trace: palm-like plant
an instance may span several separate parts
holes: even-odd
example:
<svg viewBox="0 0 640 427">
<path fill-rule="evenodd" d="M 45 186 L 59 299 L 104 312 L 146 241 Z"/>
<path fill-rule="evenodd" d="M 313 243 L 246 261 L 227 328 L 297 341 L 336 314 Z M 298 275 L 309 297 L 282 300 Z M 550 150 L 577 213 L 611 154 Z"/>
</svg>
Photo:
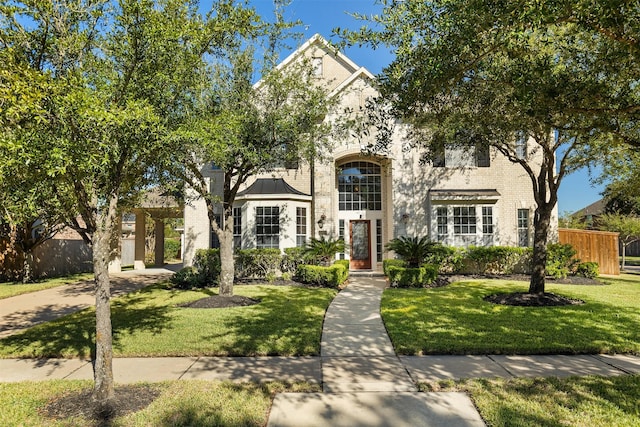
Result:
<svg viewBox="0 0 640 427">
<path fill-rule="evenodd" d="M 407 262 L 409 268 L 418 268 L 431 253 L 435 245 L 436 247 L 439 243 L 430 241 L 427 237 L 414 237 L 402 236 L 393 239 L 386 244 L 385 249 L 388 251 L 393 251 L 402 259 Z"/>
<path fill-rule="evenodd" d="M 323 265 L 330 265 L 336 254 L 345 251 L 345 242 L 341 239 L 336 239 L 331 237 L 325 238 L 324 236 L 320 239 L 311 238 L 305 249 L 305 255 L 313 259 L 317 262 Z"/>
</svg>

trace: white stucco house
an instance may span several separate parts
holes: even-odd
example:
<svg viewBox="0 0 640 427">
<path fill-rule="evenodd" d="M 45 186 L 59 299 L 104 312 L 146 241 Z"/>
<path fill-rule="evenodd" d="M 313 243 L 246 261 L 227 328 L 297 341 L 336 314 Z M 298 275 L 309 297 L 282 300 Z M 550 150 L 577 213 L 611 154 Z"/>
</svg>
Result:
<svg viewBox="0 0 640 427">
<path fill-rule="evenodd" d="M 403 150 L 402 134 L 397 130 L 394 143 L 386 156 L 367 157 L 362 155 L 361 144 L 356 138 L 334 141 L 334 148 L 327 161 L 300 165 L 295 169 L 283 169 L 258 176 L 247 184 L 238 195 L 234 205 L 234 241 L 237 248 L 273 247 L 282 249 L 302 245 L 311 237 L 331 236 L 344 238 L 349 250 L 339 257 L 350 260 L 351 269 L 380 270 L 382 260 L 388 256 L 383 247 L 392 238 L 400 236 L 426 236 L 452 246 L 489 245 L 529 246 L 532 242 L 534 203 L 531 181 L 522 168 L 492 149 L 467 152 L 457 149 L 447 150 L 437 165 L 420 164 L 420 150 Z M 375 96 L 374 76 L 342 54 L 335 51 L 317 34 L 284 60 L 282 66 L 302 57 L 311 58 L 317 78 L 328 87 L 331 96 L 337 97 L 341 106 L 357 110 L 364 105 L 367 98 Z M 210 228 L 204 201 L 196 200 L 184 206 L 185 265 L 191 265 L 196 249 L 214 247 L 217 241 Z M 207 165 L 211 191 L 221 193 L 221 172 Z M 523 156 L 536 155 L 528 150 L 527 141 L 521 141 L 520 151 Z M 553 224 L 557 229 L 557 213 Z"/>
</svg>

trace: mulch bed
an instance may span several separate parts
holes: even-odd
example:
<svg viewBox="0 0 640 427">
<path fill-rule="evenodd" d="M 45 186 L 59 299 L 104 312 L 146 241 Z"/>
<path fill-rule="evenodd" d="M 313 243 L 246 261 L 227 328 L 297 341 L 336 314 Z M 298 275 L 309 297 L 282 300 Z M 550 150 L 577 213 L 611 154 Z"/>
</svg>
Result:
<svg viewBox="0 0 640 427">
<path fill-rule="evenodd" d="M 497 304 L 516 306 L 539 307 L 557 306 L 576 305 L 584 304 L 584 301 L 570 298 L 551 293 L 533 294 L 522 292 L 515 292 L 517 293 L 503 294 L 496 294 L 487 296 L 482 299 L 486 301 Z"/>
<path fill-rule="evenodd" d="M 48 403 L 42 410 L 42 414 L 46 417 L 59 420 L 66 419 L 72 417 L 79 417 L 85 419 L 88 426 L 109 426 L 114 418 L 142 410 L 152 403 L 160 394 L 160 390 L 151 385 L 124 385 L 115 387 L 115 394 L 116 398 L 109 413 L 100 413 L 92 397 L 92 389 L 88 389 L 78 392 L 67 394 L 57 398 Z"/>
</svg>

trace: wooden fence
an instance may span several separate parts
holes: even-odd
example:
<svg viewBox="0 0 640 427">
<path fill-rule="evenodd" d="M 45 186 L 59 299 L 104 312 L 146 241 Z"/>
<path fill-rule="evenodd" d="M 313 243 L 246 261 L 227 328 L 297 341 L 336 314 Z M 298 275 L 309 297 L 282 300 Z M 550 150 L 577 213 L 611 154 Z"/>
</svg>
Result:
<svg viewBox="0 0 640 427">
<path fill-rule="evenodd" d="M 585 262 L 589 261 L 598 263 L 600 274 L 615 275 L 620 275 L 618 243 L 618 233 L 588 230 L 568 229 L 559 229 L 559 242 L 565 244 L 571 244 L 577 251 L 577 256 L 581 261 Z"/>
</svg>

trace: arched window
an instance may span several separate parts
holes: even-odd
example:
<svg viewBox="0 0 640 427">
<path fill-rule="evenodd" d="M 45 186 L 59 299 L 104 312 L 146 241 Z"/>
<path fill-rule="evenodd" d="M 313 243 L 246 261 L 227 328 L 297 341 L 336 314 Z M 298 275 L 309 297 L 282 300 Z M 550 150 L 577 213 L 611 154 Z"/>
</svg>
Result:
<svg viewBox="0 0 640 427">
<path fill-rule="evenodd" d="M 338 184 L 339 198 L 339 210 L 344 211 L 373 210 L 382 210 L 381 169 L 379 165 L 373 163 L 360 161 L 343 164 L 339 168 Z"/>
</svg>

